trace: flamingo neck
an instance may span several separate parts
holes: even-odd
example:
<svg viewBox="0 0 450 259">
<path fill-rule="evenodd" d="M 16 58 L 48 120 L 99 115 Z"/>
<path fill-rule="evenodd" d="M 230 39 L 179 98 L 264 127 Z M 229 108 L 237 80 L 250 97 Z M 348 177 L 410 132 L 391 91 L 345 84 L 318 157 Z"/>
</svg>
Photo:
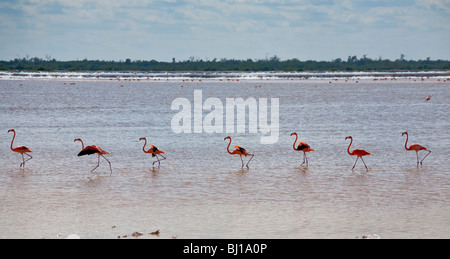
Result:
<svg viewBox="0 0 450 259">
<path fill-rule="evenodd" d="M 80 141 L 82 145 L 82 149 L 83 151 L 85 147 L 83 142 L 80 138 Z"/>
<path fill-rule="evenodd" d="M 15 139 L 16 135 L 16 133 L 17 132 L 13 131 L 14 135 L 12 140 L 11 143 L 11 150 L 13 150 L 13 143 Z"/>
<path fill-rule="evenodd" d="M 227 147 L 227 152 L 230 154 L 232 154 L 232 152 L 230 152 L 229 148 L 231 144 L 231 139 L 230 137 L 230 141 Z"/>
<path fill-rule="evenodd" d="M 352 145 L 353 139 L 351 138 L 350 137 L 351 141 L 349 145 L 347 150 L 348 154 L 350 154 L 351 156 L 350 147 Z"/>
<path fill-rule="evenodd" d="M 405 149 L 408 150 L 409 150 L 407 146 L 407 144 L 409 137 L 407 133 L 406 132 L 407 139 L 406 137 L 405 145 Z"/>
<path fill-rule="evenodd" d="M 299 150 L 296 148 L 296 144 L 298 137 L 297 133 L 295 136 L 296 136 L 295 140 L 293 144 L 293 149 L 295 150 Z"/>
<path fill-rule="evenodd" d="M 145 147 L 147 144 L 147 139 L 146 138 L 144 139 L 145 141 L 144 145 L 142 149 L 143 149 L 143 152 L 147 152 L 145 151 Z"/>
</svg>

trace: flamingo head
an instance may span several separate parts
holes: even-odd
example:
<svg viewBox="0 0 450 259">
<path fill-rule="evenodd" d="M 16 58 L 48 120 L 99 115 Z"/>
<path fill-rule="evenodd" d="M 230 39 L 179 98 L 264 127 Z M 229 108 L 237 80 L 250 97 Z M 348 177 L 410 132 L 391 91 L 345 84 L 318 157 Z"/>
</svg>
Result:
<svg viewBox="0 0 450 259">
<path fill-rule="evenodd" d="M 402 136 L 407 135 L 409 134 L 407 132 L 403 132 L 402 135 Z"/>
<path fill-rule="evenodd" d="M 147 140 L 145 139 L 147 138 L 143 137 L 139 139 L 139 141 L 143 140 Z"/>
<path fill-rule="evenodd" d="M 7 133 L 11 132 L 15 132 L 15 130 L 13 129 L 11 129 L 7 131 L 9 132 Z"/>
<path fill-rule="evenodd" d="M 297 133 L 295 132 L 290 134 L 291 136 L 296 135 L 297 137 Z"/>
<path fill-rule="evenodd" d="M 78 139 L 74 139 L 74 142 L 78 141 L 82 142 L 80 138 L 76 138 Z"/>
<path fill-rule="evenodd" d="M 224 138 L 224 142 L 226 139 L 230 139 L 231 141 L 231 137 L 229 136 L 228 136 Z"/>
<path fill-rule="evenodd" d="M 352 136 L 349 136 L 345 138 L 345 140 L 350 139 L 352 139 Z"/>
</svg>

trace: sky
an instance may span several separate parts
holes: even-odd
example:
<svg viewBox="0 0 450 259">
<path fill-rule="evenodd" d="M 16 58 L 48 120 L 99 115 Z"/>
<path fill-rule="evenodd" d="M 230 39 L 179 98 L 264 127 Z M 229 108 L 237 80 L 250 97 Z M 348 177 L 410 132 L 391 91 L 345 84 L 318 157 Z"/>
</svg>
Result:
<svg viewBox="0 0 450 259">
<path fill-rule="evenodd" d="M 109 60 L 122 61 L 127 59 L 138 60 L 179 61 L 193 58 L 205 60 L 219 59 L 261 59 L 276 56 L 282 59 L 317 60 L 329 61 L 339 58 L 346 60 L 350 56 L 388 59 L 392 60 L 399 59 L 402 53 L 406 59 L 420 60 L 428 58 L 450 60 L 450 0 L 233 0 L 35 0 L 0 0 L 0 60 L 35 57 L 62 60 Z"/>
</svg>

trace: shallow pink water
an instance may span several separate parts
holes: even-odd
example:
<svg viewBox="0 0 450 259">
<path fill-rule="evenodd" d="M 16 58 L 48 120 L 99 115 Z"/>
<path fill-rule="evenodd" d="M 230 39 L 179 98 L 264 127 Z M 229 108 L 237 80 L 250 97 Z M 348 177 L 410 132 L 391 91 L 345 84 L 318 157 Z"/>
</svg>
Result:
<svg viewBox="0 0 450 259">
<path fill-rule="evenodd" d="M 76 234 L 83 238 L 114 238 L 137 231 L 147 233 L 160 228 L 162 238 L 176 237 L 181 238 L 360 238 L 364 235 L 376 234 L 384 238 L 449 238 L 450 223 L 449 126 L 450 84 L 430 78 L 423 82 L 406 78 L 396 81 L 375 81 L 366 77 L 357 83 L 353 80 L 250 80 L 230 81 L 208 80 L 184 82 L 180 80 L 159 81 L 147 80 L 135 81 L 39 79 L 0 80 L 0 221 L 0 238 L 64 238 L 70 234 Z M 211 97 L 218 98 L 224 103 L 226 98 L 280 98 L 280 141 L 272 145 L 260 145 L 261 134 L 239 133 L 207 133 L 175 134 L 171 127 L 171 121 L 176 112 L 170 109 L 174 98 L 186 98 L 192 102 L 195 89 L 202 90 L 204 100 Z M 113 174 L 109 177 L 109 168 L 103 160 L 94 174 L 88 173 L 97 163 L 97 157 L 76 157 L 82 146 L 74 138 L 82 138 L 86 145 L 97 144 L 112 154 L 108 157 L 113 167 Z M 223 140 L 226 135 L 231 135 L 234 144 L 242 146 L 255 155 L 248 170 L 240 170 L 240 160 L 225 153 L 228 142 Z M 425 145 L 433 152 L 424 162 L 423 168 L 417 169 L 415 152 L 405 152 L 402 131 L 409 131 L 410 142 Z M 15 145 L 26 145 L 33 150 L 34 159 L 27 163 L 24 172 L 18 168 L 22 158 L 9 149 L 12 134 L 6 133 L 11 127 L 17 130 Z M 161 162 L 161 168 L 152 169 L 152 157 L 143 153 L 139 137 L 147 137 L 150 142 L 166 152 L 167 160 Z M 344 139 L 348 134 L 354 137 L 353 148 L 363 148 L 373 154 L 364 159 L 369 168 L 368 173 L 361 162 L 351 171 L 355 158 L 345 153 L 349 142 Z M 299 132 L 299 140 L 307 142 L 315 151 L 308 154 L 309 168 L 301 168 L 302 154 L 292 151 L 293 131 Z M 430 102 L 424 100 L 428 93 L 433 96 Z M 139 238 L 158 238 L 147 234 Z"/>
</svg>

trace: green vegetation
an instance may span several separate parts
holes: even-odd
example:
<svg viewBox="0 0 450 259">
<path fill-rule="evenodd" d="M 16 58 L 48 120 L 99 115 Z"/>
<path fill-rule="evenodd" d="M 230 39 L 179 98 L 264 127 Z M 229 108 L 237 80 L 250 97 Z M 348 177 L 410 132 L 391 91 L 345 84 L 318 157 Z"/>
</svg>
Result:
<svg viewBox="0 0 450 259">
<path fill-rule="evenodd" d="M 191 58 L 184 61 L 177 61 L 173 58 L 171 62 L 163 62 L 154 60 L 146 61 L 142 60 L 108 61 L 93 60 L 59 61 L 47 57 L 45 60 L 40 58 L 18 58 L 8 61 L 0 61 L 0 70 L 21 71 L 141 71 L 156 72 L 165 71 L 169 72 L 190 71 L 206 72 L 221 71 L 225 72 L 230 71 L 246 71 L 250 72 L 271 71 L 291 72 L 304 71 L 394 71 L 405 70 L 412 71 L 435 70 L 450 70 L 450 61 L 444 60 L 431 60 L 428 58 L 425 60 L 405 60 L 403 54 L 401 58 L 393 61 L 385 59 L 372 59 L 365 56 L 358 59 L 357 56 L 349 56 L 347 60 L 343 60 L 339 58 L 331 61 L 314 61 L 312 60 L 302 61 L 295 59 L 282 60 L 276 56 L 264 59 L 256 60 L 249 59 L 245 60 L 225 59 L 220 59 L 206 60 Z"/>
</svg>

